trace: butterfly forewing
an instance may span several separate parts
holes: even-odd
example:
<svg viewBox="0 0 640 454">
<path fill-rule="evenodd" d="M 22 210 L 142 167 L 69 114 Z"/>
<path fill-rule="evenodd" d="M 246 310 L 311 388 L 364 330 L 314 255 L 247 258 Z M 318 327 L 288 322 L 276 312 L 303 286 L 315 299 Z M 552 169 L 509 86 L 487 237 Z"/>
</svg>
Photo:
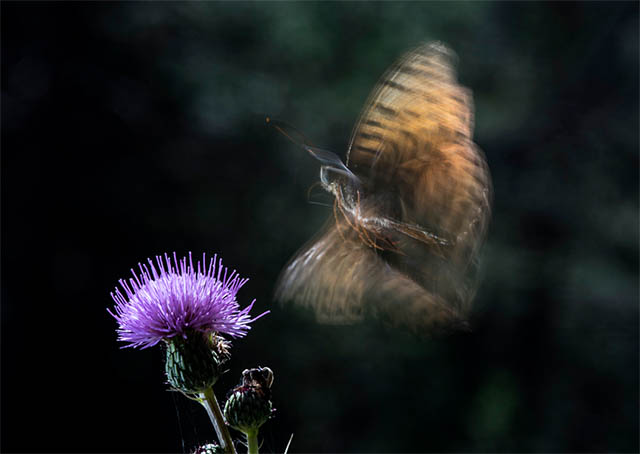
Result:
<svg viewBox="0 0 640 454">
<path fill-rule="evenodd" d="M 395 323 L 419 329 L 458 323 L 467 313 L 477 285 L 477 254 L 485 236 L 490 214 L 491 185 L 488 169 L 483 155 L 472 141 L 473 109 L 470 92 L 456 82 L 453 53 L 441 43 L 431 43 L 411 51 L 387 71 L 372 92 L 354 129 L 347 157 L 347 167 L 359 177 L 356 205 L 347 211 L 338 196 L 334 215 L 322 232 L 297 254 L 283 271 L 276 290 L 276 298 L 283 300 L 291 300 L 314 309 L 321 320 L 337 322 L 354 321 L 369 312 Z"/>
</svg>

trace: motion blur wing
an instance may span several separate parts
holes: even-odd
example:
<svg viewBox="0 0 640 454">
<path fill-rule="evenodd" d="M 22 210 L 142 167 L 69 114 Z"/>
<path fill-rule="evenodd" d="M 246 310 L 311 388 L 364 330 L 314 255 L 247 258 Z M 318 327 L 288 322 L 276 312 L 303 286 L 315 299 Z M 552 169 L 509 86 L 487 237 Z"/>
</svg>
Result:
<svg viewBox="0 0 640 454">
<path fill-rule="evenodd" d="M 300 250 L 283 270 L 276 289 L 276 298 L 313 308 L 322 322 L 352 322 L 369 313 L 416 330 L 462 325 L 471 305 L 478 281 L 478 251 L 484 240 L 490 216 L 491 184 L 489 172 L 484 157 L 472 140 L 473 112 L 471 93 L 457 83 L 452 52 L 441 43 L 429 43 L 409 52 L 382 77 L 367 102 L 353 133 L 347 157 L 347 167 L 357 178 L 329 181 L 323 178 L 326 188 L 336 195 L 336 212 L 318 236 Z"/>
</svg>

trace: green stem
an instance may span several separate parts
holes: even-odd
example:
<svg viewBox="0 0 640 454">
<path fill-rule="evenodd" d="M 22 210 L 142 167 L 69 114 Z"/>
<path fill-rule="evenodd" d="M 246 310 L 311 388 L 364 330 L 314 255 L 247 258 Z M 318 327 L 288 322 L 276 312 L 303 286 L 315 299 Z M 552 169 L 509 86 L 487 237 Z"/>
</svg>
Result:
<svg viewBox="0 0 640 454">
<path fill-rule="evenodd" d="M 223 416 L 212 388 L 210 387 L 200 394 L 201 402 L 207 411 L 208 414 L 214 427 L 222 448 L 224 449 L 226 453 L 237 454 L 231 437 Z"/>
<path fill-rule="evenodd" d="M 248 454 L 258 454 L 259 450 L 258 441 L 258 430 L 253 430 L 255 431 L 247 432 L 246 435 L 248 446 Z"/>
</svg>

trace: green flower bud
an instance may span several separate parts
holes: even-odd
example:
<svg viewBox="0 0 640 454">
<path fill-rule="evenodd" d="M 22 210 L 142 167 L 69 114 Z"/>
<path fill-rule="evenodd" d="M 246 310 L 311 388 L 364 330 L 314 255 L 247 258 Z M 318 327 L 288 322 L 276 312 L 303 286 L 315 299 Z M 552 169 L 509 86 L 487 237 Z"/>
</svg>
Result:
<svg viewBox="0 0 640 454">
<path fill-rule="evenodd" d="M 268 368 L 257 368 L 243 371 L 242 381 L 240 385 L 233 389 L 229 395 L 224 407 L 224 415 L 227 422 L 230 426 L 246 434 L 253 433 L 257 431 L 272 415 L 275 411 L 270 400 L 271 394 L 270 387 L 273 381 L 273 372 Z"/>
<path fill-rule="evenodd" d="M 232 392 L 225 405 L 224 414 L 228 424 L 232 427 L 244 433 L 250 433 L 259 429 L 270 417 L 273 411 L 271 402 L 265 399 L 260 393 L 253 389 L 244 387 L 239 387 Z"/>
<path fill-rule="evenodd" d="M 225 454 L 225 450 L 216 443 L 210 443 L 198 447 L 193 453 L 194 454 Z"/>
<path fill-rule="evenodd" d="M 196 332 L 189 334 L 187 339 L 177 336 L 166 341 L 166 356 L 165 371 L 169 384 L 176 389 L 189 394 L 202 392 L 213 385 L 217 380 L 220 374 L 220 356 L 213 348 L 210 337 L 204 336 L 200 333 Z"/>
</svg>

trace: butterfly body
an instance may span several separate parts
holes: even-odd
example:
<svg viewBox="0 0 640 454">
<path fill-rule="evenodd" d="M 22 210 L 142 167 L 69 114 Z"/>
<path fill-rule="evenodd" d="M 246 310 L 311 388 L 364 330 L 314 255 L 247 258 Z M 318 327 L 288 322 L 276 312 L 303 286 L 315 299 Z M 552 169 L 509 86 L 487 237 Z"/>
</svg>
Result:
<svg viewBox="0 0 640 454">
<path fill-rule="evenodd" d="M 409 52 L 383 76 L 368 100 L 353 133 L 345 164 L 333 153 L 309 147 L 309 152 L 321 162 L 320 184 L 335 197 L 333 214 L 321 232 L 299 251 L 284 269 L 276 287 L 276 298 L 312 308 L 320 320 L 335 323 L 350 323 L 370 314 L 417 331 L 464 325 L 478 281 L 478 254 L 485 237 L 490 214 L 491 182 L 484 156 L 472 140 L 473 110 L 470 92 L 456 82 L 452 51 L 438 43 L 429 43 Z"/>
</svg>

